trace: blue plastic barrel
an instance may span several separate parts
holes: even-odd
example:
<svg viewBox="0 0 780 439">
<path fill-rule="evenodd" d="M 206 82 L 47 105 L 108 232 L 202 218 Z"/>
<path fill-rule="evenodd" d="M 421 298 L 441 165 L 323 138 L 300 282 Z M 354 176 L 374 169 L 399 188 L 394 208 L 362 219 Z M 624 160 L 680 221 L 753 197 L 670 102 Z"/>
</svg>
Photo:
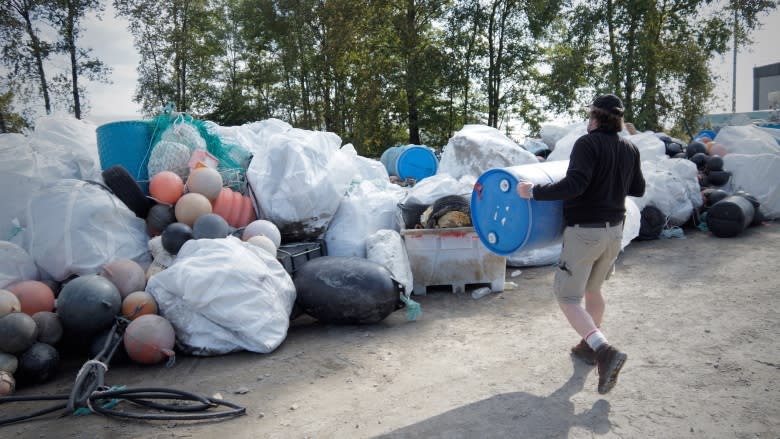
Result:
<svg viewBox="0 0 780 439">
<path fill-rule="evenodd" d="M 409 178 L 413 178 L 418 182 L 425 178 L 436 174 L 438 167 L 438 160 L 432 150 L 425 145 L 409 145 L 401 146 L 393 146 L 384 151 L 379 161 L 384 165 L 389 175 L 398 177 L 403 180 Z"/>
<path fill-rule="evenodd" d="M 96 128 L 98 152 L 101 168 L 104 170 L 114 165 L 122 165 L 139 184 L 144 192 L 148 193 L 148 162 L 152 146 L 151 144 L 154 126 L 152 121 L 135 120 L 137 121 L 122 121 L 107 123 Z"/>
<path fill-rule="evenodd" d="M 477 235 L 488 250 L 499 255 L 506 256 L 521 250 L 530 250 L 551 245 L 560 241 L 565 224 L 563 216 L 563 202 L 559 200 L 553 201 L 526 200 L 518 196 L 516 189 L 519 181 L 529 181 L 535 184 L 545 184 L 557 182 L 565 176 L 568 166 L 568 160 L 564 160 L 491 169 L 485 172 L 476 181 L 471 200 L 471 217 Z"/>
<path fill-rule="evenodd" d="M 700 141 L 701 139 L 705 137 L 710 139 L 711 140 L 715 140 L 716 134 L 716 132 L 712 130 L 701 130 L 694 138 L 694 140 Z"/>
</svg>

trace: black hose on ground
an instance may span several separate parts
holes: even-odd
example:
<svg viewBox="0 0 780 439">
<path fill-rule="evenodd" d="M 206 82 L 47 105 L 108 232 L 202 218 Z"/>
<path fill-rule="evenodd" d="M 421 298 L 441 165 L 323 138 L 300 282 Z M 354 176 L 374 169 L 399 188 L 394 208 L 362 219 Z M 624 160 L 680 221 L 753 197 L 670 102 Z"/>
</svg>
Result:
<svg viewBox="0 0 780 439">
<path fill-rule="evenodd" d="M 0 427 L 28 420 L 64 409 L 66 414 L 99 413 L 108 416 L 145 420 L 209 420 L 234 417 L 246 414 L 245 408 L 229 402 L 175 389 L 161 388 L 140 388 L 136 389 L 118 388 L 105 388 L 104 377 L 111 359 L 120 344 L 129 321 L 123 318 L 118 318 L 102 349 L 93 359 L 86 362 L 79 371 L 70 394 L 33 396 L 16 396 L 0 397 L 0 404 L 15 402 L 46 401 L 67 401 L 31 413 L 0 419 Z M 155 411 L 154 413 L 121 411 L 111 409 L 120 401 L 126 401 Z M 229 408 L 228 410 L 203 414 L 193 414 L 222 406 Z M 171 404 L 160 404 L 153 400 L 176 400 Z M 159 414 L 158 411 L 187 412 L 182 414 Z M 189 401 L 197 404 L 183 404 L 179 401 Z"/>
</svg>

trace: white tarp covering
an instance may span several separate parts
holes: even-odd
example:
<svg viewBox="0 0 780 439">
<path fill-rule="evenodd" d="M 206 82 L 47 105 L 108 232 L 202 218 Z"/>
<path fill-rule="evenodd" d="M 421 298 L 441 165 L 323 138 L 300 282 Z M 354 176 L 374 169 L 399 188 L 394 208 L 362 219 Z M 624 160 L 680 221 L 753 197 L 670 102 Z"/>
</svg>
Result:
<svg viewBox="0 0 780 439">
<path fill-rule="evenodd" d="M 230 236 L 223 239 L 209 239 L 189 240 L 182 246 L 172 266 L 156 274 L 149 279 L 146 289 L 157 301 L 162 315 L 174 325 L 178 345 L 186 352 L 201 356 L 218 355 L 241 350 L 263 353 L 272 352 L 286 339 L 290 314 L 297 294 L 291 278 L 276 258 L 260 248 Z"/>
<path fill-rule="evenodd" d="M 335 133 L 293 129 L 274 134 L 267 138 L 264 145 L 255 148 L 263 153 L 254 155 L 247 171 L 247 178 L 257 198 L 262 217 L 276 224 L 284 236 L 307 238 L 323 236 L 354 176 L 355 169 L 349 152 L 340 152 L 341 140 Z"/>
<path fill-rule="evenodd" d="M 732 172 L 731 187 L 735 190 L 742 190 L 751 194 L 761 203 L 760 210 L 766 218 L 773 219 L 780 218 L 780 155 L 767 153 L 751 155 L 730 153 L 724 157 L 724 168 Z"/>
<path fill-rule="evenodd" d="M 443 150 L 437 173 L 445 173 L 456 179 L 469 175 L 477 178 L 484 172 L 492 168 L 501 168 L 538 162 L 537 157 L 496 129 L 485 125 L 466 125 L 453 135 Z"/>
<path fill-rule="evenodd" d="M 148 237 L 145 221 L 139 218 L 113 194 L 99 184 L 69 179 L 62 179 L 44 186 L 30 198 L 26 211 L 26 227 L 23 233 L 24 248 L 32 256 L 44 277 L 62 281 L 72 275 L 86 275 L 99 273 L 104 265 L 116 259 L 132 259 L 145 267 L 152 261 L 147 246 Z"/>
</svg>

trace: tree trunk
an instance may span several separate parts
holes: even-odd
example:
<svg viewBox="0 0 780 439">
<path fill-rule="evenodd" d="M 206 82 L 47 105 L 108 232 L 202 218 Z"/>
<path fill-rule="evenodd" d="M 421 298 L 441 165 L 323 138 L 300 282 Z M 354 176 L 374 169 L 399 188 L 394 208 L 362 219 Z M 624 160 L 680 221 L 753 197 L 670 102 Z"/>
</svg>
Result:
<svg viewBox="0 0 780 439">
<path fill-rule="evenodd" d="M 71 90 L 73 101 L 74 118 L 81 119 L 80 97 L 78 82 L 79 71 L 78 66 L 77 51 L 75 41 L 75 36 L 76 6 L 71 0 L 67 1 L 67 16 L 65 22 L 64 36 L 67 49 L 69 54 L 71 75 Z"/>
<path fill-rule="evenodd" d="M 44 68 L 42 51 L 39 38 L 37 36 L 33 27 L 29 9 L 20 8 L 19 13 L 24 18 L 27 32 L 31 40 L 31 47 L 35 60 L 36 68 L 38 72 L 41 90 L 44 100 L 44 106 L 47 115 L 51 113 L 51 104 L 47 82 Z"/>
<path fill-rule="evenodd" d="M 416 9 L 415 0 L 407 0 L 406 21 L 406 37 L 404 43 L 404 49 L 406 56 L 406 93 L 408 113 L 409 144 L 421 145 L 419 127 L 419 120 L 417 96 L 418 64 L 416 53 L 417 49 Z"/>
</svg>

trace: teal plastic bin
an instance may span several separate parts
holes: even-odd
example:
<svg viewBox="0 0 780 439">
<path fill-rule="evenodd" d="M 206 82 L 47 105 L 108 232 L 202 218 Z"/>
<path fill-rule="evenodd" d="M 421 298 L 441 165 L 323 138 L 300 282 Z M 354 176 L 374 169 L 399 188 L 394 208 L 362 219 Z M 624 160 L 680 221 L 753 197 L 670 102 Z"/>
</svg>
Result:
<svg viewBox="0 0 780 439">
<path fill-rule="evenodd" d="M 102 171 L 114 165 L 122 165 L 136 181 L 145 193 L 148 194 L 149 179 L 147 166 L 152 147 L 152 141 L 154 126 L 152 121 L 137 120 L 133 121 L 121 121 L 108 123 L 100 126 L 96 129 L 98 152 Z"/>
</svg>

